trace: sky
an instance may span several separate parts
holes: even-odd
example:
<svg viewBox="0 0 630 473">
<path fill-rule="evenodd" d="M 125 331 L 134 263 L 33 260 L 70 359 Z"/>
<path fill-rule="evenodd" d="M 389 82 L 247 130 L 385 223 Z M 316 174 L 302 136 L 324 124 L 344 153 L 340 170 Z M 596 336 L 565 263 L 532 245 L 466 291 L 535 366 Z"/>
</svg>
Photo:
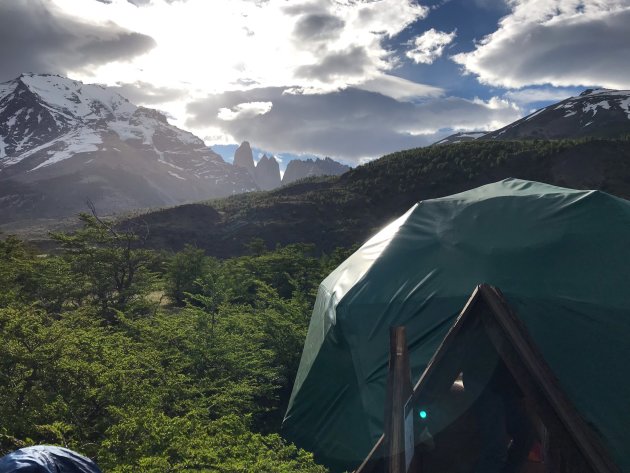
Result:
<svg viewBox="0 0 630 473">
<path fill-rule="evenodd" d="M 134 103 L 165 111 L 171 122 L 202 137 L 208 145 L 231 150 L 228 145 L 247 140 L 256 147 L 289 158 L 301 155 L 328 156 L 354 166 L 396 150 L 428 145 L 455 131 L 494 130 L 549 104 L 577 94 L 589 87 L 630 88 L 630 0 L 0 0 L 0 82 L 10 80 L 23 72 L 54 73 L 113 88 Z"/>
</svg>

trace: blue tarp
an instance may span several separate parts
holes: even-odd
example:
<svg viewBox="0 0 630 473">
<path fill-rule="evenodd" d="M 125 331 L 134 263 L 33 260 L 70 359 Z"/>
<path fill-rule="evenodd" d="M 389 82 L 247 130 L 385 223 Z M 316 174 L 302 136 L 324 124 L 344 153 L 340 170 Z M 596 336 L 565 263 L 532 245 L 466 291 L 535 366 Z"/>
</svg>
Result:
<svg viewBox="0 0 630 473">
<path fill-rule="evenodd" d="M 102 473 L 98 466 L 91 460 L 71 450 L 65 448 L 52 446 L 34 446 L 17 450 L 1 458 L 0 459 L 0 473 L 11 473 L 15 472 L 22 473 Z"/>
</svg>

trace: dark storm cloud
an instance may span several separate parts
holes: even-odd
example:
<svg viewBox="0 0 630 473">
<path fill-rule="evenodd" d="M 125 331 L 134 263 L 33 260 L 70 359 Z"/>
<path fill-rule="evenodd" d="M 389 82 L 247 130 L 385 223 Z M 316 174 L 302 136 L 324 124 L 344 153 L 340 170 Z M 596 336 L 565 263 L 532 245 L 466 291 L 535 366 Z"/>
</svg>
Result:
<svg viewBox="0 0 630 473">
<path fill-rule="evenodd" d="M 373 62 L 369 57 L 363 47 L 357 46 L 343 52 L 330 53 L 315 64 L 301 66 L 296 71 L 296 76 L 306 78 L 314 79 L 322 81 L 327 81 L 338 77 L 363 76 L 367 68 L 371 66 Z"/>
<path fill-rule="evenodd" d="M 95 66 L 117 60 L 125 60 L 146 52 L 155 46 L 155 42 L 151 37 L 126 30 L 113 23 L 101 26 L 84 23 L 57 10 L 46 0 L 13 0 L 0 2 L 0 82 L 14 78 L 22 72 L 54 73 L 65 74 L 71 70 L 86 70 L 91 66 Z"/>
<path fill-rule="evenodd" d="M 187 124 L 195 127 L 214 126 L 233 136 L 237 141 L 248 140 L 265 149 L 299 153 L 303 152 L 331 156 L 355 162 L 361 157 L 376 157 L 396 150 L 426 145 L 436 140 L 434 134 L 419 135 L 422 131 L 451 127 L 473 128 L 486 126 L 494 122 L 507 123 L 519 117 L 519 112 L 510 107 L 502 108 L 456 98 L 433 100 L 420 104 L 398 101 L 380 94 L 351 88 L 333 93 L 312 95 L 288 94 L 285 88 L 260 88 L 247 91 L 232 91 L 214 95 L 189 104 L 188 111 L 192 117 Z M 238 105 L 254 102 L 272 102 L 271 110 L 261 115 L 240 117 L 233 120 L 222 120 L 217 117 L 220 109 L 238 110 Z"/>
<path fill-rule="evenodd" d="M 128 99 L 131 103 L 142 105 L 151 105 L 169 102 L 182 98 L 186 95 L 186 91 L 180 89 L 163 87 L 159 87 L 149 83 L 141 81 L 131 83 L 120 83 L 116 86 L 111 86 L 107 88 L 116 92 Z"/>
<path fill-rule="evenodd" d="M 345 23 L 343 20 L 333 15 L 320 13 L 313 13 L 302 16 L 295 25 L 294 34 L 299 40 L 306 41 L 316 41 L 336 38 L 344 27 Z"/>
</svg>

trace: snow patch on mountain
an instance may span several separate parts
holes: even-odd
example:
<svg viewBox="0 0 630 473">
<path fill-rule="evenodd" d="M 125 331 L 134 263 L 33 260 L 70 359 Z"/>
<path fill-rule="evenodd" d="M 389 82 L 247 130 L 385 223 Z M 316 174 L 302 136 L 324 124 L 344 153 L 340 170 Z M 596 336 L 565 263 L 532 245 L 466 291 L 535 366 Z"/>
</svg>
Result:
<svg viewBox="0 0 630 473">
<path fill-rule="evenodd" d="M 23 74 L 19 80 L 31 91 L 40 97 L 47 107 L 71 117 L 86 120 L 95 120 L 114 117 L 129 117 L 138 108 L 126 99 L 118 94 L 110 91 L 99 85 L 85 84 L 61 76 L 49 75 Z"/>
<path fill-rule="evenodd" d="M 14 81 L 8 81 L 10 82 L 0 83 L 0 102 L 6 96 L 13 92 L 17 86 L 17 83 Z"/>
<path fill-rule="evenodd" d="M 616 106 L 626 113 L 629 120 L 630 118 L 630 90 L 589 89 L 576 97 L 571 97 L 554 108 L 557 109 L 563 108 L 579 113 L 580 105 L 582 113 L 595 115 L 601 110 L 609 110 Z M 590 98 L 602 98 L 597 102 L 592 102 Z M 572 116 L 566 113 L 565 117 Z M 539 111 L 544 111 L 544 108 Z"/>
<path fill-rule="evenodd" d="M 542 109 L 535 112 L 524 118 L 525 122 L 526 121 L 530 120 L 541 113 L 545 109 Z"/>
<path fill-rule="evenodd" d="M 578 96 L 569 98 L 560 102 L 538 110 L 528 116 L 484 137 L 483 139 L 551 139 L 574 138 L 593 136 L 617 136 L 630 132 L 630 90 L 588 89 Z"/>
<path fill-rule="evenodd" d="M 29 172 L 51 165 L 72 157 L 79 153 L 86 153 L 99 150 L 99 145 L 103 143 L 100 135 L 90 130 L 81 129 L 70 134 L 62 140 L 65 146 L 61 151 L 47 151 L 50 158 L 30 170 Z"/>
<path fill-rule="evenodd" d="M 450 135 L 433 144 L 436 145 L 455 144 L 478 139 L 488 133 L 487 131 L 475 131 L 471 132 L 460 132 Z"/>
<path fill-rule="evenodd" d="M 172 171 L 168 171 L 168 174 L 178 179 L 183 180 L 184 180 L 185 182 L 186 178 L 182 177 L 178 174 Z"/>
</svg>

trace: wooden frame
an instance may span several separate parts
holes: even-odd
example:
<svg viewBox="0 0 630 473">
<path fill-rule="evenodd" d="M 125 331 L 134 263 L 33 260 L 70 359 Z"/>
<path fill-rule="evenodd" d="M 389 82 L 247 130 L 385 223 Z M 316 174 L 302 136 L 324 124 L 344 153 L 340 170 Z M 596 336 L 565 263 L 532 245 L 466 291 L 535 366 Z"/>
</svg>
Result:
<svg viewBox="0 0 630 473">
<path fill-rule="evenodd" d="M 437 399 L 448 390 L 460 373 L 467 353 L 474 349 L 474 329 L 482 329 L 527 398 L 532 401 L 531 406 L 536 415 L 543 420 L 548 432 L 548 462 L 553 473 L 621 473 L 597 435 L 581 416 L 561 387 L 553 372 L 531 338 L 526 328 L 513 312 L 499 290 L 489 285 L 484 284 L 476 287 L 460 314 L 435 353 L 415 386 L 411 395 L 413 401 Z M 378 460 L 387 450 L 386 434 L 379 439 L 356 473 L 369 473 L 384 470 Z M 410 472 L 421 473 L 418 467 L 411 466 Z M 386 420 L 386 426 L 391 426 L 392 420 Z"/>
</svg>

